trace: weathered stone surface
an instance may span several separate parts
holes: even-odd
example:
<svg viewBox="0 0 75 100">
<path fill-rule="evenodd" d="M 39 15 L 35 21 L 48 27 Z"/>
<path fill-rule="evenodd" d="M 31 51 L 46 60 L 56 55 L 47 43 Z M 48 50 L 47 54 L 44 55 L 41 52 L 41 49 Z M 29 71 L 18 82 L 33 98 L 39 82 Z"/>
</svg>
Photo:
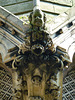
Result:
<svg viewBox="0 0 75 100">
<path fill-rule="evenodd" d="M 15 90 L 19 90 L 14 92 L 18 92 L 16 93 L 17 100 L 20 98 L 21 94 L 20 92 L 22 92 L 23 93 L 23 98 L 24 98 L 28 100 L 28 98 L 27 98 L 27 93 L 29 97 L 31 96 L 35 96 L 30 98 L 30 100 L 37 99 L 37 100 L 42 100 L 42 98 L 39 98 L 37 96 L 42 96 L 43 97 L 43 95 L 47 94 L 47 96 L 45 97 L 45 99 L 51 99 L 52 100 L 52 98 L 49 98 L 52 97 L 48 94 L 48 91 L 50 93 L 51 92 L 52 94 L 51 95 L 55 96 L 53 98 L 57 100 L 57 96 L 59 91 L 58 89 L 60 85 L 62 87 L 62 79 L 61 79 L 63 75 L 62 73 L 62 68 L 60 68 L 60 63 L 62 59 L 60 61 L 58 57 L 56 57 L 56 55 L 52 57 L 52 56 L 50 56 L 48 55 L 46 56 L 46 54 L 39 57 L 34 56 L 33 53 L 32 54 L 28 51 L 28 53 L 26 52 L 26 56 L 22 55 L 20 58 L 22 57 L 22 59 L 18 59 L 13 62 L 16 62 L 13 67 L 13 70 L 15 70 L 15 73 L 13 73 L 13 79 L 14 79 L 14 83 L 16 81 L 16 83 L 14 85 Z M 63 15 L 61 15 L 59 17 L 57 17 L 57 19 L 54 20 L 52 23 L 49 24 L 49 25 L 52 25 L 52 23 L 53 23 L 54 26 L 53 27 L 54 29 L 51 30 L 54 31 L 56 29 L 59 30 L 62 27 L 68 23 L 69 23 L 70 19 L 72 17 L 74 16 L 74 14 L 71 17 L 69 17 L 69 14 L 72 14 L 70 13 L 68 14 L 67 12 L 66 14 L 64 13 Z M 1 18 L 4 18 L 4 20 L 10 22 L 12 24 L 12 26 L 15 26 L 16 29 L 16 25 L 19 30 L 22 30 L 19 28 L 21 26 L 19 25 L 20 23 L 18 23 L 18 21 L 20 22 L 19 19 L 18 19 L 12 15 L 10 14 L 6 17 L 5 16 Z M 7 48 L 10 48 L 9 46 L 7 46 L 7 43 L 9 45 L 11 44 L 4 40 L 3 44 L 0 45 L 1 47 L 2 54 L 4 52 L 5 53 L 5 50 L 7 52 Z M 39 33 L 38 31 L 36 32 L 37 33 L 36 36 L 34 35 L 34 32 L 33 32 L 33 35 L 32 35 L 33 37 L 35 36 L 36 37 L 38 36 L 38 39 L 41 35 L 38 34 Z M 20 61 L 20 60 L 22 61 L 21 64 L 18 61 Z M 47 61 L 49 61 L 48 64 L 46 65 Z M 66 24 L 64 24 L 65 21 L 67 21 Z M 16 72 L 16 70 L 15 70 L 17 68 L 18 69 L 17 72 Z M 46 73 L 49 74 L 47 78 L 47 76 Z M 21 87 L 22 87 L 23 92 L 20 89 L 21 89 Z M 54 74 L 52 77 L 51 73 Z M 62 96 L 61 97 L 60 100 L 62 100 Z M 48 72 L 46 72 L 46 68 Z M 2 36 L 1 36 L 1 39 L 2 39 Z M 5 45 L 5 42 L 6 42 L 6 45 Z M 34 64 L 31 63 L 34 62 Z M 61 67 L 62 67 L 62 64 L 61 64 Z M 62 88 L 61 88 L 61 91 L 62 91 Z M 60 72 L 58 71 L 61 70 Z M 62 26 L 61 24 L 63 24 Z M 58 26 L 60 26 L 59 28 Z M 2 49 L 4 50 L 2 51 Z M 29 62 L 31 62 L 30 64 Z M 18 63 L 19 65 L 17 65 Z M 17 67 L 15 65 L 17 65 Z M 25 66 L 26 64 L 27 66 Z M 54 72 L 52 73 L 52 71 Z M 25 77 L 25 75 L 27 76 Z M 38 78 L 37 76 L 39 76 Z M 27 82 L 26 84 L 25 82 Z M 39 83 L 39 85 L 37 85 Z M 62 95 L 62 93 L 60 95 Z M 15 69 L 14 69 L 15 66 Z M 68 20 L 69 19 L 69 21 Z M 18 24 L 18 26 L 17 25 Z M 55 25 L 57 25 L 55 26 Z M 23 28 L 23 26 L 22 27 Z M 6 47 L 4 48 L 4 47 Z M 28 56 L 29 55 L 29 57 Z M 63 56 L 61 55 L 61 56 Z M 60 57 L 60 58 L 62 58 Z M 39 59 L 39 58 L 41 58 Z M 35 62 L 37 62 L 35 63 Z M 41 62 L 39 63 L 39 62 Z M 36 64 L 36 63 L 38 63 Z M 36 65 L 38 65 L 36 66 Z M 19 69 L 19 68 L 21 68 Z M 22 69 L 20 70 L 20 69 Z M 35 69 L 37 69 L 35 70 Z M 41 73 L 41 72 L 43 72 Z M 15 74 L 15 73 L 17 73 Z M 42 73 L 44 73 L 42 74 Z M 31 75 L 33 75 L 31 76 Z M 16 76 L 14 77 L 14 76 Z M 41 80 L 43 80 L 41 81 Z M 59 81 L 59 80 L 61 80 Z M 41 85 L 40 84 L 41 83 Z M 22 87 L 22 86 L 24 86 Z M 44 88 L 45 87 L 45 89 Z M 46 89 L 46 91 L 45 90 Z M 42 90 L 40 91 L 40 90 Z M 71 20 L 72 21 L 72 20 Z M 18 26 L 19 26 L 19 27 Z M 26 27 L 25 27 L 26 28 Z M 39 28 L 38 28 L 39 29 Z M 24 32 L 24 31 L 23 31 Z M 44 32 L 43 32 L 44 33 Z M 38 34 L 38 35 L 37 34 Z M 44 36 L 44 35 L 43 35 Z M 63 38 L 63 37 L 62 37 Z M 35 38 L 36 39 L 36 38 Z M 69 40 L 70 41 L 70 40 Z M 58 41 L 59 42 L 59 41 Z M 32 50 L 31 50 L 32 51 Z M 30 54 L 29 53 L 30 53 Z M 43 59 L 44 58 L 44 59 Z M 58 58 L 58 59 L 57 59 Z M 16 62 L 17 61 L 17 62 Z M 45 62 L 45 63 L 44 63 Z M 54 62 L 54 63 L 53 63 Z M 40 64 L 41 63 L 41 64 Z M 21 65 L 22 64 L 22 65 Z M 59 68 L 58 67 L 59 67 Z M 53 69 L 53 70 L 52 70 Z M 59 69 L 59 70 L 58 70 Z M 57 71 L 56 70 L 57 70 Z M 46 78 L 46 79 L 45 79 Z M 45 85 L 46 84 L 46 85 Z M 26 86 L 27 85 L 27 86 Z M 28 86 L 28 87 L 27 87 Z M 24 88 L 23 88 L 24 87 Z M 28 89 L 28 90 L 27 89 Z M 54 90 L 55 89 L 55 90 Z M 20 90 L 20 91 L 19 91 Z M 50 97 L 49 96 L 50 96 Z M 36 98 L 35 98 L 36 97 Z M 5 100 L 6 100 L 6 99 Z"/>
<path fill-rule="evenodd" d="M 13 81 L 14 85 L 13 84 L 14 90 L 14 99 L 19 100 L 17 99 L 24 100 L 22 99 L 31 100 L 51 100 L 62 100 L 62 80 L 63 72 L 62 74 L 63 69 L 63 65 L 65 66 L 70 63 L 68 57 L 67 53 L 62 49 L 58 48 L 57 47 L 55 51 L 55 48 L 53 42 L 49 34 L 45 29 L 46 29 L 45 25 L 46 21 L 46 17 L 44 13 L 40 10 L 41 9 L 36 7 L 34 8 L 32 13 L 30 13 L 29 19 L 31 27 L 29 31 L 26 32 L 26 36 L 24 38 L 25 41 L 19 47 L 19 53 L 20 55 L 16 57 L 16 58 L 13 62 L 12 66 L 13 72 L 13 77 L 14 77 Z M 14 76 L 15 74 L 15 78 Z"/>
<path fill-rule="evenodd" d="M 2 7 L 0 5 L 0 17 L 6 19 L 6 18 L 10 13 Z"/>
<path fill-rule="evenodd" d="M 6 6 L 5 7 L 6 9 L 15 14 L 18 13 L 31 11 L 33 8 L 33 2 L 31 0 L 30 2 L 26 2 L 14 5 Z M 59 14 L 69 9 L 71 7 L 67 7 L 58 5 L 45 2 L 40 2 L 40 6 L 41 10 L 53 13 L 55 13 Z"/>
<path fill-rule="evenodd" d="M 26 2 L 30 0 L 0 0 L 0 6 L 4 6 L 16 4 L 22 2 Z"/>
<path fill-rule="evenodd" d="M 55 4 L 53 4 L 46 2 L 42 2 L 40 3 L 41 9 L 42 10 L 50 12 L 59 14 L 64 12 L 68 10 L 70 7 L 63 6 Z"/>
<path fill-rule="evenodd" d="M 8 11 L 2 7 L 0 5 L 0 17 L 3 18 L 6 23 L 7 23 L 7 22 L 11 24 L 12 27 L 16 27 L 17 29 L 21 31 L 22 34 L 24 34 L 22 32 L 25 32 L 29 27 L 29 25 L 25 24 L 27 25 L 23 25 L 23 21 L 21 20 L 13 14 Z"/>
<path fill-rule="evenodd" d="M 45 13 L 47 18 L 46 23 L 48 23 L 54 19 L 54 18 L 58 16 L 58 14 L 54 15 L 56 14 L 46 13 Z"/>
<path fill-rule="evenodd" d="M 70 37 L 64 41 L 61 43 L 60 42 L 60 46 L 66 49 L 67 51 L 69 47 L 74 41 L 72 37 Z"/>
<path fill-rule="evenodd" d="M 52 34 L 57 31 L 61 28 L 63 27 L 68 23 L 75 19 L 75 12 L 73 12 L 75 8 L 75 6 L 72 7 L 72 8 L 61 14 L 51 21 L 48 21 L 47 26 L 48 32 L 49 30 L 51 34 Z"/>
<path fill-rule="evenodd" d="M 51 21 L 48 21 L 47 25 L 46 23 L 48 31 L 50 31 L 51 35 L 52 34 L 57 30 L 59 30 L 60 25 L 61 25 L 66 21 L 67 21 L 68 18 L 67 14 L 64 13 L 56 17 Z"/>
<path fill-rule="evenodd" d="M 54 14 L 55 17 L 57 13 L 58 14 L 59 14 L 65 11 L 71 7 L 74 3 L 74 0 L 72 3 L 72 0 L 61 0 L 63 1 L 57 0 L 39 0 L 41 1 L 40 6 L 41 4 L 41 10 L 42 10 L 49 13 L 49 14 L 52 13 Z M 4 1 L 0 0 L 0 5 L 4 7 L 11 12 L 15 14 L 19 14 L 18 15 L 22 13 L 23 15 L 25 13 L 26 15 L 26 13 L 31 11 L 33 8 L 33 1 L 31 0 L 10 0 L 12 1 L 8 0 L 2 0 Z"/>
<path fill-rule="evenodd" d="M 0 35 L 0 43 L 4 45 L 5 46 L 7 50 L 9 50 L 14 47 L 16 46 L 13 44 L 5 38 L 4 37 Z"/>
<path fill-rule="evenodd" d="M 68 16 L 68 20 L 69 19 L 75 16 L 75 10 L 74 12 L 75 8 L 75 4 L 72 8 L 71 6 L 71 9 L 70 9 L 65 12 Z"/>
<path fill-rule="evenodd" d="M 10 5 L 17 4 L 22 2 L 26 2 L 30 0 L 0 0 L 0 6 L 4 6 L 8 5 L 12 4 Z M 72 6 L 72 0 L 65 0 L 59 1 L 61 0 L 40 0 L 43 1 L 54 3 L 64 5 L 68 6 Z M 74 2 L 74 0 L 73 0 L 73 4 Z M 33 0 L 31 0 L 31 1 L 32 1 Z"/>
<path fill-rule="evenodd" d="M 42 1 L 46 1 L 59 4 L 68 6 L 72 6 L 72 0 L 44 0 Z"/>
<path fill-rule="evenodd" d="M 33 2 L 31 1 L 27 2 L 26 2 L 14 5 L 7 6 L 3 7 L 5 8 L 11 12 L 14 13 L 18 13 L 31 11 L 33 8 Z"/>
<path fill-rule="evenodd" d="M 41 10 L 50 12 L 54 12 L 54 8 L 53 4 L 45 2 L 40 2 L 40 4 Z"/>
<path fill-rule="evenodd" d="M 6 56 L 7 52 L 7 51 L 6 47 L 2 44 L 0 44 L 0 52 L 2 56 L 2 60 L 4 61 L 4 57 Z"/>
<path fill-rule="evenodd" d="M 59 46 L 63 47 L 64 48 L 65 48 L 69 55 L 71 61 L 72 63 L 74 52 L 75 54 L 75 38 L 71 37 L 74 35 L 71 36 L 67 39 L 62 42 L 62 44 L 61 42 Z"/>
<path fill-rule="evenodd" d="M 2 60 L 5 62 L 5 60 L 8 60 L 4 58 L 6 57 L 6 56 L 9 50 L 10 50 L 16 46 L 13 44 L 5 38 L 4 37 L 0 35 L 0 52 L 2 56 Z M 0 32 L 1 32 L 1 31 L 0 30 Z"/>
<path fill-rule="evenodd" d="M 58 6 L 56 5 L 54 6 L 55 12 L 56 12 L 60 14 L 68 10 L 69 8 L 70 10 L 70 7 L 60 6 L 62 5 Z"/>
</svg>

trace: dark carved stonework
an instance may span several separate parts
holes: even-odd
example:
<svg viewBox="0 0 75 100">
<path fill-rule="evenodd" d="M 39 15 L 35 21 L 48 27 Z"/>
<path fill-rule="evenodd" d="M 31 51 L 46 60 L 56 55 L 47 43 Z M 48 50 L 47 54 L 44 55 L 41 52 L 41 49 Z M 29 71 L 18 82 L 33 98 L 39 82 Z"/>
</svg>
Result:
<svg viewBox="0 0 75 100">
<path fill-rule="evenodd" d="M 14 60 L 12 65 L 13 73 L 13 80 L 14 96 L 14 100 L 60 100 L 60 97 L 62 93 L 62 79 L 63 67 L 64 67 L 69 64 L 69 58 L 66 52 L 64 51 L 60 48 L 59 47 L 55 48 L 52 40 L 48 33 L 45 29 L 45 25 L 46 17 L 43 13 L 39 8 L 35 8 L 31 14 L 30 14 L 29 18 L 31 26 L 31 29 L 27 31 L 26 35 L 24 39 L 25 39 L 25 43 L 21 44 L 19 48 L 19 56 Z"/>
<path fill-rule="evenodd" d="M 19 96 L 20 100 L 24 94 L 24 96 L 28 96 L 28 98 L 31 98 L 36 96 L 36 95 L 42 99 L 40 100 L 44 99 L 46 100 L 46 96 L 48 95 L 52 95 L 54 96 L 53 98 L 57 100 L 57 99 L 60 94 L 60 90 L 59 92 L 60 87 L 57 83 L 58 78 L 57 76 L 59 72 L 63 70 L 63 64 L 62 62 L 57 56 L 53 55 L 51 56 L 47 54 L 43 54 L 39 56 L 37 56 L 33 54 L 30 52 L 26 52 L 26 54 L 25 55 L 21 55 L 17 57 L 13 63 L 13 69 L 16 73 L 17 75 L 15 81 L 15 92 L 20 94 L 20 98 Z M 34 99 L 29 99 L 32 100 Z"/>
</svg>

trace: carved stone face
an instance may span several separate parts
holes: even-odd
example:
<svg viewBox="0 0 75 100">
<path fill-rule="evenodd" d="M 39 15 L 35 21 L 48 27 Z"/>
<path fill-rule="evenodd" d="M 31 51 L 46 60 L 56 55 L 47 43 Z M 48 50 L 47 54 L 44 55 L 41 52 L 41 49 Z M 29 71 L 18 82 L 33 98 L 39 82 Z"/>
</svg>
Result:
<svg viewBox="0 0 75 100">
<path fill-rule="evenodd" d="M 14 74 L 15 76 L 13 82 L 15 83 L 14 87 L 17 92 L 16 91 L 16 95 L 18 92 L 21 94 L 20 97 L 18 95 L 17 98 L 19 97 L 20 99 L 21 100 L 58 100 L 59 92 L 59 83 L 56 81 L 59 80 L 59 75 L 62 76 L 59 74 L 58 73 L 58 68 L 62 67 L 61 66 L 61 63 L 59 59 L 54 56 L 55 57 L 50 57 L 43 55 L 42 56 L 38 58 L 34 55 L 32 56 L 31 54 L 28 59 L 27 59 L 26 55 L 25 57 L 21 56 L 16 59 L 14 63 L 13 62 L 14 67 L 17 67 L 17 69 L 15 73 Z M 23 98 L 23 99 L 20 98 L 24 97 Z M 19 99 L 15 99 L 17 100 Z"/>
<path fill-rule="evenodd" d="M 45 68 L 46 66 L 47 65 L 43 64 L 37 66 L 34 64 L 30 63 L 28 64 L 29 70 L 28 68 L 29 74 L 27 76 L 28 78 L 27 79 L 28 93 L 28 97 L 29 99 L 27 100 L 43 100 L 44 98 L 45 93 L 44 95 L 45 91 L 44 93 L 45 86 L 45 82 L 43 72 L 42 73 L 41 68 L 42 66 L 44 70 L 44 66 Z M 31 91 L 32 91 L 32 92 L 31 93 Z"/>
<path fill-rule="evenodd" d="M 38 27 L 40 27 L 44 25 L 44 16 L 43 12 L 39 9 L 35 9 L 33 12 L 32 17 L 32 22 L 31 20 L 32 25 L 34 25 Z"/>
<path fill-rule="evenodd" d="M 48 66 L 44 63 L 40 64 L 42 63 L 38 64 L 37 62 L 37 65 L 32 63 L 29 63 L 28 66 L 28 68 L 24 70 L 24 72 L 26 75 L 27 88 L 28 94 L 27 92 L 28 95 L 26 96 L 30 99 L 27 100 L 55 100 L 53 99 L 52 98 L 51 94 L 52 94 L 55 96 L 54 98 L 57 100 L 56 98 L 58 98 L 58 95 L 59 87 L 58 87 L 56 82 L 57 78 L 57 75 L 51 75 L 51 73 L 48 73 L 48 69 L 51 70 L 47 67 L 50 67 Z M 54 94 L 53 93 L 57 92 L 56 93 L 58 94 Z M 54 78 L 51 78 L 52 77 Z"/>
<path fill-rule="evenodd" d="M 58 86 L 61 86 L 59 80 L 60 79 L 62 74 L 61 75 L 62 67 L 63 67 L 62 64 L 61 60 L 57 57 L 55 56 L 51 56 L 43 54 L 37 57 L 37 56 L 30 52 L 26 52 L 26 54 L 25 55 L 21 55 L 17 57 L 13 63 L 13 67 L 14 71 L 13 75 L 14 79 L 13 81 L 14 85 L 14 89 L 15 95 L 20 95 L 18 96 L 14 97 L 18 99 L 15 100 L 61 100 L 57 98 L 59 98 L 60 87 Z"/>
</svg>

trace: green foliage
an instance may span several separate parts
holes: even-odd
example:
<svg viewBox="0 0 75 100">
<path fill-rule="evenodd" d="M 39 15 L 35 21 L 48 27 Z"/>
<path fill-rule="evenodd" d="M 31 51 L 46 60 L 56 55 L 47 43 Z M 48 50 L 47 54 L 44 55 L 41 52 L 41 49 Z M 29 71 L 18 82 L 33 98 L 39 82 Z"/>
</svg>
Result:
<svg viewBox="0 0 75 100">
<path fill-rule="evenodd" d="M 23 24 L 29 24 L 30 23 L 28 17 L 29 16 L 23 16 L 25 15 L 19 17 L 23 22 Z"/>
</svg>

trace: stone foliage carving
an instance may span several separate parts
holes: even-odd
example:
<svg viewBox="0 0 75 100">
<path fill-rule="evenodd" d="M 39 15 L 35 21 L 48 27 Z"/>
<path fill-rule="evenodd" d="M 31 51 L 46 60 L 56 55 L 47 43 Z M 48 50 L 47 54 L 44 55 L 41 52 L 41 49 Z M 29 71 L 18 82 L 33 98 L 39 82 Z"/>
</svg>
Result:
<svg viewBox="0 0 75 100">
<path fill-rule="evenodd" d="M 45 15 L 41 10 L 36 8 L 30 15 L 29 18 L 31 26 L 31 29 L 27 31 L 26 35 L 24 39 L 25 39 L 25 43 L 21 44 L 21 46 L 19 48 L 19 56 L 14 60 L 12 65 L 13 71 L 13 78 L 14 96 L 14 100 L 59 100 L 61 94 L 60 91 L 62 87 L 61 83 L 62 78 L 61 74 L 62 76 L 63 67 L 67 65 L 69 63 L 69 59 L 67 53 L 63 51 L 59 48 L 57 48 L 55 49 L 53 42 L 47 31 L 45 29 L 45 23 L 46 19 Z"/>
</svg>

